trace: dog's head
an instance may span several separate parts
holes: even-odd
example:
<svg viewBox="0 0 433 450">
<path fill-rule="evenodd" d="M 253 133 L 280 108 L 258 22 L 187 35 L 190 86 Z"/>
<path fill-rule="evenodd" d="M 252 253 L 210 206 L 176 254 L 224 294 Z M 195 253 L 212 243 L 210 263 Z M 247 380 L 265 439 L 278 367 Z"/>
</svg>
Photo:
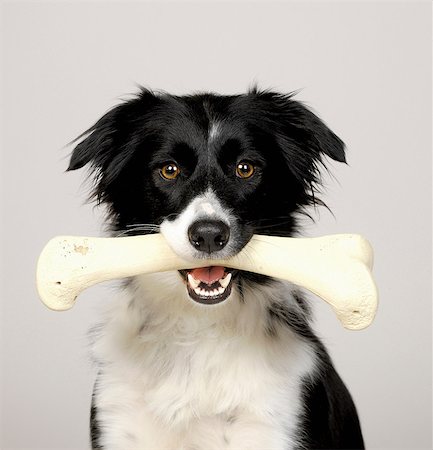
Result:
<svg viewBox="0 0 433 450">
<path fill-rule="evenodd" d="M 319 170 L 324 154 L 338 161 L 345 161 L 343 142 L 314 114 L 291 96 L 255 89 L 244 95 L 222 96 L 211 94 L 184 96 L 157 94 L 143 89 L 136 97 L 119 105 L 107 113 L 82 136 L 72 155 L 68 170 L 74 170 L 90 164 L 95 176 L 94 195 L 98 202 L 107 204 L 113 234 L 142 234 L 161 231 L 172 248 L 183 258 L 227 258 L 239 252 L 254 233 L 289 236 L 296 230 L 296 214 L 303 211 L 309 204 L 320 202 L 315 196 Z M 218 266 L 180 272 L 186 284 L 190 297 L 197 302 L 208 304 L 218 303 L 229 297 L 235 277 L 255 278 L 250 274 L 240 274 Z"/>
</svg>

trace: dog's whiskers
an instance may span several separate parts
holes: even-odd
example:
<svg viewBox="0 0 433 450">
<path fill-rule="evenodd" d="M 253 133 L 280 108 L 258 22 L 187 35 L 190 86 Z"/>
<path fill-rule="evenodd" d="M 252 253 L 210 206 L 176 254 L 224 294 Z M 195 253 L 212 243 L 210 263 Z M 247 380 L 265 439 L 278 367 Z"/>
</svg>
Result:
<svg viewBox="0 0 433 450">
<path fill-rule="evenodd" d="M 115 237 L 118 237 L 125 236 L 133 234 L 137 232 L 159 232 L 160 230 L 160 226 L 155 224 L 133 224 L 129 225 L 125 225 L 127 229 L 123 230 L 120 230 L 117 234 L 116 232 Z"/>
</svg>

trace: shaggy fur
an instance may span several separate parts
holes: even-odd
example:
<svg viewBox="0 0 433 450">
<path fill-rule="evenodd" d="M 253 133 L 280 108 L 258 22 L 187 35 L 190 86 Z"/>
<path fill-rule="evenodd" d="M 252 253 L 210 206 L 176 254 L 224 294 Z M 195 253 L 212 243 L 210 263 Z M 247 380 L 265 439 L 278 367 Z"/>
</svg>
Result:
<svg viewBox="0 0 433 450">
<path fill-rule="evenodd" d="M 230 288 L 211 305 L 188 290 L 187 270 L 134 277 L 126 283 L 115 305 L 96 329 L 93 350 L 99 367 L 91 413 L 92 448 L 117 449 L 217 450 L 363 449 L 364 445 L 356 411 L 350 395 L 336 372 L 324 347 L 311 329 L 309 307 L 299 290 L 288 283 L 255 274 L 238 271 L 231 272 Z M 94 175 L 94 198 L 107 207 L 112 236 L 161 232 L 178 255 L 188 259 L 230 257 L 243 248 L 253 234 L 292 236 L 297 230 L 296 216 L 312 204 L 322 204 L 317 197 L 319 170 L 326 156 L 344 163 L 344 144 L 320 119 L 292 96 L 254 89 L 244 95 L 224 96 L 209 93 L 186 96 L 175 96 L 142 89 L 137 96 L 112 109 L 80 137 L 71 157 L 69 171 L 89 165 Z M 255 169 L 252 176 L 244 178 L 237 173 L 238 164 L 247 164 Z M 163 168 L 168 164 L 180 170 L 174 179 L 163 178 Z M 194 238 L 191 229 L 199 222 L 206 225 Z"/>
</svg>

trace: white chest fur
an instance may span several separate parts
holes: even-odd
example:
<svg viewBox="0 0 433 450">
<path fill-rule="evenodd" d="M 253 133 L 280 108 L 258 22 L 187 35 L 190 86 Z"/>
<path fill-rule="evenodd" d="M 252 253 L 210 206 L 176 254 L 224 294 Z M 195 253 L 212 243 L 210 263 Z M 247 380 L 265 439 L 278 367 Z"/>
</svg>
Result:
<svg viewBox="0 0 433 450">
<path fill-rule="evenodd" d="M 286 327 L 278 326 L 271 335 L 267 330 L 267 309 L 272 301 L 290 300 L 290 285 L 276 282 L 275 286 L 244 290 L 244 301 L 236 291 L 222 304 L 211 307 L 194 304 L 189 300 L 177 272 L 138 277 L 126 290 L 117 307 L 110 312 L 107 323 L 94 346 L 94 354 L 102 366 L 95 392 L 98 424 L 101 429 L 101 443 L 106 449 L 177 450 L 287 450 L 296 447 L 296 428 L 302 409 L 300 398 L 301 378 L 314 372 L 314 353 L 311 347 Z"/>
</svg>

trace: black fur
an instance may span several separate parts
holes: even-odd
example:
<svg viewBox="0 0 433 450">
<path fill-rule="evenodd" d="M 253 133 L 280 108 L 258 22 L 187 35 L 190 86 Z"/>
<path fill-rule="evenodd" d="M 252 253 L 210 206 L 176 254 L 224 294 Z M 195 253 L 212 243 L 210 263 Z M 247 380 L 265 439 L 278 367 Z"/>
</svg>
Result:
<svg viewBox="0 0 433 450">
<path fill-rule="evenodd" d="M 306 315 L 302 317 L 279 303 L 275 303 L 269 308 L 270 328 L 271 333 L 273 329 L 272 323 L 276 321 L 287 325 L 304 339 L 313 344 L 320 363 L 320 371 L 318 376 L 304 380 L 303 398 L 305 411 L 302 417 L 302 424 L 299 438 L 307 449 L 364 449 L 364 443 L 356 409 L 349 392 L 334 368 L 331 360 L 324 346 L 312 330 L 308 322 L 309 310 L 305 311 Z M 309 305 L 299 297 L 300 305 Z"/>
<path fill-rule="evenodd" d="M 92 397 L 92 402 L 90 410 L 90 437 L 91 445 L 92 449 L 98 449 L 103 448 L 99 445 L 100 431 L 97 420 L 97 409 L 95 405 L 94 406 L 93 395 Z"/>
<path fill-rule="evenodd" d="M 224 205 L 232 210 L 237 220 L 237 244 L 239 251 L 255 233 L 290 237 L 297 229 L 296 214 L 305 213 L 308 206 L 322 203 L 317 194 L 320 183 L 319 170 L 326 156 L 345 163 L 344 144 L 317 116 L 290 95 L 252 89 L 248 94 L 227 96 L 206 93 L 187 96 L 177 96 L 141 89 L 138 95 L 111 110 L 81 136 L 73 152 L 68 170 L 75 170 L 89 164 L 94 174 L 95 185 L 91 196 L 107 206 L 113 234 L 136 234 L 154 232 L 155 228 L 135 226 L 141 224 L 159 225 L 166 217 L 175 218 L 193 198 L 210 186 Z M 325 349 L 310 327 L 308 321 L 309 310 L 299 297 L 304 314 L 295 314 L 276 303 L 269 310 L 269 332 L 271 336 L 276 322 L 284 323 L 314 345 L 322 363 L 319 377 L 304 381 L 305 411 L 301 433 L 307 448 L 362 449 L 364 445 L 356 411 L 349 393 L 334 369 Z M 256 167 L 256 174 L 247 183 L 235 176 L 233 168 L 241 160 L 247 160 Z M 183 169 L 176 180 L 168 182 L 159 175 L 162 164 L 173 161 Z M 243 272 L 237 278 L 239 291 L 245 282 L 262 284 L 270 282 L 269 277 Z M 92 448 L 98 448 L 97 411 L 92 406 Z M 215 122 L 220 125 L 215 140 L 208 141 L 208 131 Z"/>
<path fill-rule="evenodd" d="M 318 171 L 325 155 L 339 161 L 345 162 L 343 142 L 315 115 L 290 95 L 254 90 L 245 95 L 223 96 L 212 94 L 200 94 L 182 97 L 153 93 L 143 88 L 136 97 L 112 109 L 79 138 L 86 137 L 75 147 L 68 170 L 75 170 L 89 163 L 95 174 L 95 187 L 93 194 L 97 201 L 106 203 L 110 211 L 113 230 L 123 230 L 135 223 L 159 223 L 166 217 L 181 212 L 190 200 L 210 184 L 220 199 L 236 212 L 248 238 L 255 232 L 278 235 L 292 235 L 297 225 L 293 213 L 305 211 L 306 206 L 321 203 L 317 197 Z M 231 168 L 241 157 L 256 164 L 258 174 L 248 183 L 244 183 L 231 174 Z M 167 161 L 176 161 L 183 169 L 181 176 L 172 183 L 166 183 L 158 174 L 160 166 Z M 207 134 L 210 124 L 216 121 L 221 123 L 221 134 L 208 147 Z"/>
<path fill-rule="evenodd" d="M 306 411 L 302 428 L 306 446 L 309 449 L 364 449 L 364 443 L 355 405 L 345 385 L 329 361 L 319 377 L 305 382 L 304 389 L 304 401 Z"/>
</svg>

